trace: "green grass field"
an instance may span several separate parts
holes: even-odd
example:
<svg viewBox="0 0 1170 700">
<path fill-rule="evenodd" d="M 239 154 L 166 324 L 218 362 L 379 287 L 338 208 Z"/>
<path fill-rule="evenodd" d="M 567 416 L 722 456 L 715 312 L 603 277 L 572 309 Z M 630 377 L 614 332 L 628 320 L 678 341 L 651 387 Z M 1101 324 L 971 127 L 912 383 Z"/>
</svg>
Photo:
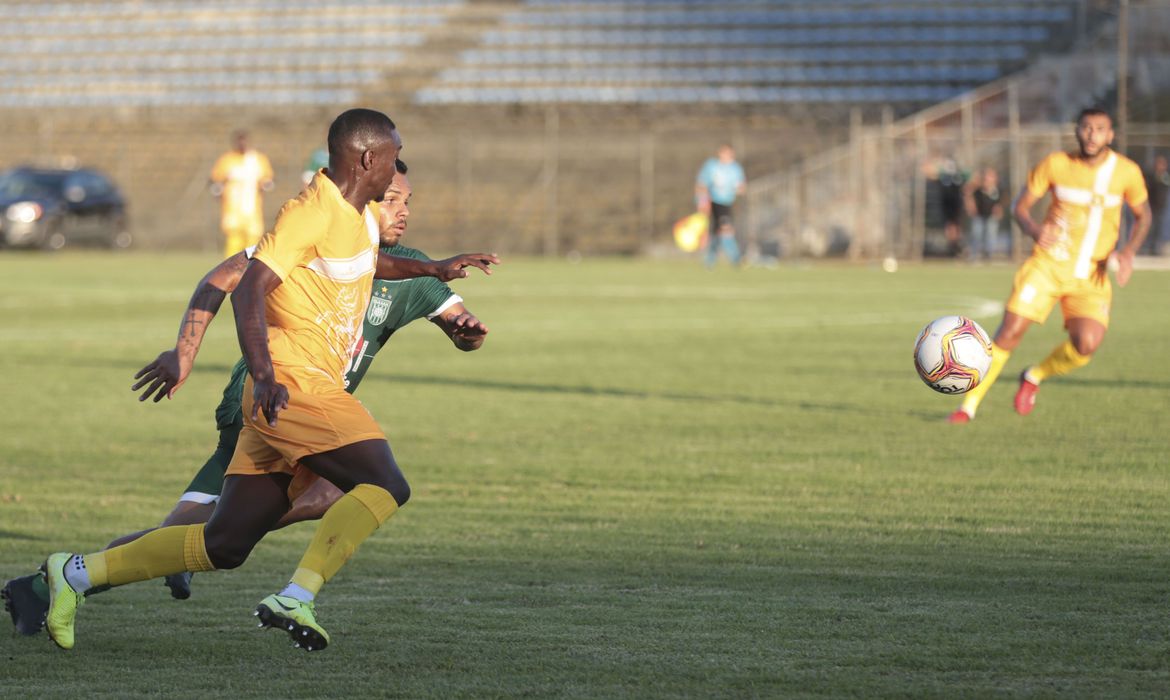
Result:
<svg viewBox="0 0 1170 700">
<path fill-rule="evenodd" d="M 993 332 L 1013 267 L 924 266 L 887 274 L 875 268 L 824 266 L 706 272 L 687 262 L 522 260 L 454 286 L 492 329 L 483 350 L 463 355 L 426 322 L 400 333 L 376 363 L 358 394 L 385 428 L 415 492 L 410 504 L 369 540 L 320 597 L 319 616 L 334 638 L 328 651 L 306 656 L 276 632 L 256 630 L 250 613 L 259 600 L 285 583 L 312 533 L 311 523 L 275 533 L 236 571 L 197 575 L 191 601 L 173 601 L 160 582 L 140 583 L 92 598 L 79 613 L 77 648 L 63 653 L 45 639 L 1 635 L 0 696 L 541 698 L 762 697 L 1166 697 L 1170 692 L 1170 456 L 1169 273 L 1141 272 L 1116 298 L 1114 327 L 1095 361 L 1077 374 L 1044 385 L 1035 414 L 1021 419 L 1010 409 L 1016 374 L 1061 339 L 1059 313 L 1025 339 L 973 424 L 960 428 L 943 422 L 958 401 L 927 390 L 912 371 L 911 345 L 925 322 L 947 313 L 970 313 Z M 129 389 L 133 372 L 171 344 L 190 289 L 214 260 L 205 256 L 69 254 L 0 256 L 0 578 L 23 574 L 56 549 L 88 550 L 159 521 L 216 443 L 211 414 L 238 352 L 228 308 L 211 332 L 190 381 L 171 403 L 139 404 Z"/>
</svg>

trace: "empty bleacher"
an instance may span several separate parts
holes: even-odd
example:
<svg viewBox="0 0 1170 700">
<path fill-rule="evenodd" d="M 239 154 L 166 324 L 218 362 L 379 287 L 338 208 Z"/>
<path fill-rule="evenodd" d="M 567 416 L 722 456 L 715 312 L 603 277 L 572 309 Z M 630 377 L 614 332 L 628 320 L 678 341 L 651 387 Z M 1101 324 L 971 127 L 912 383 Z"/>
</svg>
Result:
<svg viewBox="0 0 1170 700">
<path fill-rule="evenodd" d="M 727 102 L 845 104 L 893 103 L 907 106 L 945 99 L 995 79 L 1023 64 L 1033 52 L 1064 40 L 1077 19 L 1074 2 L 1023 0 L 980 0 L 973 2 L 910 0 L 880 3 L 871 0 L 771 1 L 713 3 L 679 0 L 620 2 L 609 0 L 530 0 L 516 9 L 502 14 L 499 27 L 482 32 L 478 46 L 461 52 L 458 64 L 438 73 L 434 81 L 415 94 L 419 104 L 584 103 L 648 103 Z"/>
<path fill-rule="evenodd" d="M 455 1 L 387 4 L 370 0 L 338 0 L 332 3 L 262 0 L 209 1 L 188 0 L 163 2 L 5 3 L 2 7 L 7 21 L 0 28 L 0 108 L 302 104 L 333 104 L 351 102 L 366 89 L 384 80 L 403 63 L 404 51 L 424 43 L 429 32 L 438 31 L 463 3 Z"/>
</svg>

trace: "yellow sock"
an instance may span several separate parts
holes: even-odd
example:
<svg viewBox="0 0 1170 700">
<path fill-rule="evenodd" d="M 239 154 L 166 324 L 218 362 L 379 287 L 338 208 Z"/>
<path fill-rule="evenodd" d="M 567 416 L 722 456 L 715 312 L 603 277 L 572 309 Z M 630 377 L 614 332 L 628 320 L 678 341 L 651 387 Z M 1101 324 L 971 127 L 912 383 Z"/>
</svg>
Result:
<svg viewBox="0 0 1170 700">
<path fill-rule="evenodd" d="M 360 484 L 333 504 L 325 513 L 312 540 L 290 581 L 316 595 L 324 583 L 334 575 L 350 557 L 360 544 L 397 510 L 397 505 L 390 493 L 384 489 L 368 484 Z"/>
<path fill-rule="evenodd" d="M 974 417 L 979 405 L 999 375 L 1012 353 L 993 343 L 992 348 L 992 362 L 987 373 L 981 382 L 974 388 L 967 392 L 960 408 L 970 416 Z"/>
<path fill-rule="evenodd" d="M 107 585 L 117 586 L 185 571 L 196 572 L 214 570 L 206 551 L 204 537 L 204 524 L 185 526 L 176 526 L 157 529 L 129 543 L 101 552 L 85 555 L 84 559 L 92 587 Z"/>
<path fill-rule="evenodd" d="M 1034 382 L 1039 383 L 1048 378 L 1067 374 L 1089 363 L 1092 355 L 1081 355 L 1076 349 L 1071 340 L 1066 340 L 1052 351 L 1049 356 L 1038 365 L 1029 369 L 1028 378 Z"/>
</svg>

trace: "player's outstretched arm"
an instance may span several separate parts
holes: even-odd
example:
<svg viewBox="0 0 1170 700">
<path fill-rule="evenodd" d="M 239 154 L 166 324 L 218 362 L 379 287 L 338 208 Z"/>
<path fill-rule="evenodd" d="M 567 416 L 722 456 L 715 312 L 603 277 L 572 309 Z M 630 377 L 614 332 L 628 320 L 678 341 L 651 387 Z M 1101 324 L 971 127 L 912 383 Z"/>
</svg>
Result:
<svg viewBox="0 0 1170 700">
<path fill-rule="evenodd" d="M 1025 186 L 1013 205 L 1013 216 L 1024 234 L 1034 239 L 1040 248 L 1046 248 L 1056 240 L 1056 232 L 1053 227 L 1047 224 L 1042 225 L 1035 222 L 1031 215 L 1032 208 L 1039 199 L 1028 190 Z"/>
<path fill-rule="evenodd" d="M 402 257 L 379 253 L 375 276 L 380 279 L 395 280 L 423 277 L 435 277 L 444 282 L 468 276 L 467 267 L 475 267 L 491 275 L 490 264 L 500 264 L 499 258 L 492 254 L 462 254 L 443 260 L 433 261 Z"/>
<path fill-rule="evenodd" d="M 462 303 L 456 303 L 447 308 L 438 316 L 430 320 L 447 334 L 457 348 L 466 352 L 477 350 L 481 347 L 489 331 L 487 327 L 476 317 L 467 310 Z"/>
<path fill-rule="evenodd" d="M 208 326 L 214 318 L 226 296 L 236 288 L 248 264 L 246 253 L 241 252 L 226 259 L 206 274 L 199 282 L 183 315 L 175 347 L 162 353 L 153 361 L 138 371 L 134 378 L 138 381 L 131 387 L 134 392 L 145 386 L 146 390 L 139 396 L 139 401 L 145 401 L 153 395 L 156 403 L 164 397 L 171 398 L 186 380 L 190 372 Z"/>
<path fill-rule="evenodd" d="M 1145 239 L 1152 223 L 1152 210 L 1148 201 L 1132 209 L 1134 220 L 1126 245 L 1116 253 L 1117 269 L 1115 275 L 1118 285 L 1123 287 L 1127 285 L 1132 275 L 1134 258 Z"/>
<path fill-rule="evenodd" d="M 277 414 L 287 406 L 289 396 L 286 388 L 275 381 L 270 352 L 268 346 L 265 297 L 283 281 L 277 274 L 260 260 L 254 259 L 248 267 L 232 296 L 232 301 L 239 343 L 253 381 L 253 420 L 257 419 L 261 410 L 270 426 L 277 423 Z"/>
</svg>

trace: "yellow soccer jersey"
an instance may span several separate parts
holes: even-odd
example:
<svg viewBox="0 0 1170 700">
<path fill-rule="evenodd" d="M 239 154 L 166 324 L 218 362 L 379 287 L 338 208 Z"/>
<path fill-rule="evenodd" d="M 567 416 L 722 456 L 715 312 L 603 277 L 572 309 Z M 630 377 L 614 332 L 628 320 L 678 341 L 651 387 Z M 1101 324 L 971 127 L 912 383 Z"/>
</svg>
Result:
<svg viewBox="0 0 1170 700">
<path fill-rule="evenodd" d="M 307 188 L 296 198 L 287 202 L 278 214 L 274 229 L 263 236 L 253 256 L 269 267 L 282 279 L 282 284 L 266 297 L 269 348 L 274 365 L 305 369 L 313 373 L 323 373 L 340 385 L 355 342 L 360 335 L 370 296 L 379 245 L 377 221 L 368 209 L 360 215 L 344 198 L 334 183 L 320 171 Z"/>
<path fill-rule="evenodd" d="M 1134 208 L 1143 204 L 1148 197 L 1142 173 L 1136 163 L 1112 151 L 1102 163 L 1093 167 L 1063 151 L 1047 156 L 1029 175 L 1027 186 L 1030 193 L 1038 198 L 1049 192 L 1053 199 L 1045 220 L 1060 230 L 1058 240 L 1049 248 L 1036 252 L 1055 262 L 1070 266 L 1075 278 L 1086 279 L 1095 269 L 1097 263 L 1105 259 L 1116 247 L 1119 233 L 1122 200 Z"/>
<path fill-rule="evenodd" d="M 259 192 L 261 183 L 272 180 L 273 176 L 272 168 L 266 156 L 252 149 L 242 154 L 236 151 L 231 151 L 224 154 L 214 164 L 210 177 L 212 181 L 220 183 L 224 186 L 222 197 L 222 209 L 224 220 L 235 217 L 262 216 L 261 198 Z"/>
</svg>

